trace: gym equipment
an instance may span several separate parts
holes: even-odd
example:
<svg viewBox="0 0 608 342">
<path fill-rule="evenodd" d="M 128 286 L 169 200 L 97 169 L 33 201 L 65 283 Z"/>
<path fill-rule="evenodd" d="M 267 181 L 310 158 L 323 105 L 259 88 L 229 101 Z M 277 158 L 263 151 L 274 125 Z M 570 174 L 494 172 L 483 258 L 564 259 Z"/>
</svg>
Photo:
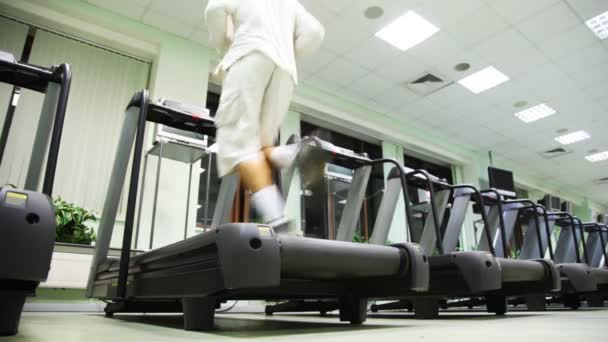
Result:
<svg viewBox="0 0 608 342">
<path fill-rule="evenodd" d="M 422 251 L 414 245 L 402 244 L 391 246 L 368 246 L 345 242 L 321 240 L 276 234 L 271 227 L 255 224 L 227 223 L 232 201 L 226 200 L 234 193 L 235 175 L 223 178 L 212 229 L 197 236 L 157 249 L 131 256 L 131 248 L 146 122 L 158 123 L 178 129 L 214 135 L 214 124 L 212 118 L 195 116 L 166 102 L 156 103 L 149 100 L 148 92 L 144 90 L 134 96 L 127 108 L 99 230 L 87 291 L 88 296 L 109 301 L 105 314 L 110 317 L 116 313 L 184 312 L 184 329 L 193 330 L 207 330 L 213 328 L 215 309 L 224 300 L 273 300 L 339 298 L 340 320 L 360 324 L 366 320 L 367 298 L 384 293 L 394 293 L 406 288 L 412 290 L 426 290 L 428 283 L 428 265 Z M 134 146 L 121 258 L 108 257 L 108 251 L 121 193 L 127 172 L 132 146 Z"/>
<path fill-rule="evenodd" d="M 595 281 L 591 275 L 589 265 L 581 264 L 576 229 L 572 230 L 562 229 L 563 239 L 559 252 L 555 254 L 550 237 L 557 221 L 561 222 L 565 219 L 572 221 L 577 219 L 567 213 L 559 212 L 550 212 L 543 206 L 526 199 L 505 199 L 497 192 L 493 197 L 493 201 L 485 201 L 493 206 L 488 209 L 494 213 L 488 216 L 493 218 L 490 222 L 497 252 L 502 253 L 507 250 L 507 242 L 513 238 L 514 229 L 517 221 L 524 222 L 528 228 L 528 232 L 524 236 L 523 242 L 518 258 L 520 260 L 529 260 L 535 258 L 544 259 L 548 251 L 550 262 L 557 263 L 558 281 L 561 285 L 553 290 L 542 293 L 521 293 L 521 297 L 513 301 L 514 304 L 525 303 L 529 310 L 537 311 L 546 309 L 546 296 L 554 298 L 549 303 L 555 302 L 556 297 L 568 307 L 576 310 L 580 305 L 580 294 L 595 292 L 597 288 Z M 572 245 L 578 256 L 576 262 L 564 262 L 565 259 L 560 258 L 561 253 L 565 253 Z M 529 234 L 530 229 L 535 230 L 533 234 Z M 569 236 L 573 240 L 564 240 Z M 481 248 L 485 248 L 482 242 Z"/>
<path fill-rule="evenodd" d="M 592 274 L 597 281 L 598 293 L 588 294 L 584 296 L 589 306 L 596 307 L 603 307 L 607 299 L 608 301 L 608 253 L 606 250 L 608 238 L 608 226 L 603 224 L 595 223 L 588 223 L 583 225 L 584 228 L 588 235 L 587 240 L 589 255 L 588 263 L 592 268 Z M 602 258 L 604 259 L 604 265 L 601 264 Z"/>
<path fill-rule="evenodd" d="M 606 249 L 608 241 L 608 225 L 596 223 L 588 223 L 584 225 L 585 230 L 588 234 L 587 241 L 587 249 L 589 253 L 589 266 L 598 268 L 602 267 L 602 257 L 604 260 L 604 268 L 608 268 L 608 253 Z"/>
<path fill-rule="evenodd" d="M 425 214 L 424 227 L 419 242 L 429 256 L 436 250 L 440 255 L 429 257 L 430 275 L 429 293 L 421 294 L 422 300 L 418 298 L 407 298 L 399 302 L 373 306 L 371 310 L 410 308 L 413 303 L 414 310 L 423 312 L 417 316 L 424 318 L 436 317 L 440 306 L 450 306 L 449 299 L 483 297 L 488 311 L 502 316 L 507 310 L 507 298 L 514 295 L 550 292 L 559 288 L 557 272 L 552 262 L 544 260 L 534 260 L 528 261 L 507 259 L 493 244 L 494 238 L 488 224 L 490 214 L 484 210 L 480 212 L 484 226 L 484 241 L 488 247 L 477 252 L 455 252 L 457 246 L 465 217 L 471 201 L 475 201 L 484 209 L 487 192 L 480 192 L 471 185 L 450 185 L 422 171 L 408 170 L 408 184 L 429 192 L 429 201 L 423 203 L 421 211 Z M 395 192 L 396 180 L 393 171 L 389 177 L 384 198 L 387 202 L 388 208 L 381 206 L 383 220 L 390 220 L 399 195 Z M 375 228 L 372 242 L 381 243 L 387 236 L 388 232 Z M 411 218 L 408 222 L 410 236 L 413 236 Z M 408 219 L 413 215 L 408 207 Z M 446 218 L 448 203 L 450 208 L 449 214 Z M 406 209 L 410 202 L 406 196 Z"/>
<path fill-rule="evenodd" d="M 374 165 L 385 164 L 400 165 L 393 159 L 384 159 L 372 160 L 365 154 L 358 154 L 352 151 L 335 145 L 317 137 L 305 137 L 302 141 L 317 150 L 319 157 L 323 158 L 330 163 L 347 169 L 354 170 L 349 191 L 347 195 L 339 224 L 333 235 L 337 241 L 352 242 L 360 219 L 360 215 L 372 169 Z M 297 300 L 266 306 L 265 313 L 269 315 L 280 312 L 318 312 L 322 314 L 339 309 L 339 302 L 334 299 L 315 301 L 309 301 Z M 295 169 L 291 168 L 284 171 L 281 176 L 283 192 L 286 196 L 294 195 L 289 192 Z M 390 222 L 376 223 L 375 226 L 381 226 L 383 230 L 389 231 Z M 401 293 L 415 294 L 419 289 L 411 288 L 404 288 Z M 399 184 L 405 184 L 405 173 L 399 173 L 395 176 L 404 182 Z M 400 185 L 395 191 L 398 193 L 407 190 Z M 298 140 L 297 137 L 291 137 L 290 140 Z M 390 294 L 385 292 L 382 296 L 387 296 Z"/>
<path fill-rule="evenodd" d="M 64 119 L 71 83 L 71 68 L 66 64 L 45 68 L 17 62 L 13 55 L 0 52 L 0 82 L 46 94 L 42 108 L 24 190 L 19 190 L 0 187 L 0 267 L 0 335 L 15 335 L 18 331 L 19 323 L 26 296 L 34 293 L 40 282 L 45 281 L 49 272 L 55 237 L 55 214 L 51 199 Z M 5 120 L 0 147 L 0 156 L 4 152 L 13 118 L 10 114 Z M 46 163 L 42 193 L 37 192 L 41 181 L 45 159 Z"/>
<path fill-rule="evenodd" d="M 211 154 L 208 147 L 208 142 L 203 135 L 186 131 L 179 130 L 168 127 L 162 125 L 158 125 L 155 136 L 156 138 L 152 147 L 146 153 L 144 159 L 141 191 L 139 197 L 139 201 L 137 219 L 137 225 L 135 229 L 135 249 L 139 248 L 139 238 L 145 185 L 146 183 L 147 167 L 150 156 L 155 156 L 157 159 L 152 207 L 152 212 L 150 233 L 148 245 L 149 249 L 153 249 L 156 221 L 156 213 L 162 166 L 164 158 L 188 165 L 189 169 L 188 184 L 185 197 L 186 207 L 183 238 L 186 240 L 188 233 L 191 191 L 192 186 L 191 182 L 195 163 L 200 163 L 202 158 Z M 186 106 L 180 103 L 166 100 L 159 101 L 164 102 L 169 104 L 189 113 L 193 113 L 199 116 L 205 117 L 209 117 L 209 111 L 205 108 L 194 106 Z M 209 182 L 210 172 L 207 172 L 207 182 Z M 205 210 L 208 210 L 208 199 L 207 201 Z"/>
</svg>

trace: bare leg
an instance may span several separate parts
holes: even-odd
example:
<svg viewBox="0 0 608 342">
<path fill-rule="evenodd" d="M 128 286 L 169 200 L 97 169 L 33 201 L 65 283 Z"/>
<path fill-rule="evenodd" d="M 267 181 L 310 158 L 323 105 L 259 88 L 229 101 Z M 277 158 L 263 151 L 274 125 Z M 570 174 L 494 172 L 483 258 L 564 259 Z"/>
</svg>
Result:
<svg viewBox="0 0 608 342">
<path fill-rule="evenodd" d="M 282 194 L 278 188 L 273 182 L 270 163 L 264 158 L 259 158 L 261 159 L 242 162 L 237 167 L 245 188 L 251 191 L 251 203 L 257 213 L 264 223 L 271 225 L 278 232 L 285 230 L 288 222 L 284 215 L 285 204 Z"/>
<path fill-rule="evenodd" d="M 247 189 L 253 193 L 255 193 L 269 186 L 273 185 L 271 167 L 266 159 L 259 159 L 259 160 L 243 162 L 238 165 L 238 170 L 245 187 Z"/>
</svg>

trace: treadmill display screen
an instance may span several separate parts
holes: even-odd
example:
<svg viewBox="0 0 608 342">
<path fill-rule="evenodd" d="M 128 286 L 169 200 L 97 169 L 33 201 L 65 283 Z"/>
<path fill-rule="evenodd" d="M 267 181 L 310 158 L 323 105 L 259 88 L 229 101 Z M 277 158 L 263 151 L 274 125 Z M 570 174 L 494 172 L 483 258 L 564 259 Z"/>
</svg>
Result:
<svg viewBox="0 0 608 342">
<path fill-rule="evenodd" d="M 515 192 L 515 187 L 513 174 L 511 171 L 499 169 L 498 168 L 488 167 L 488 171 L 490 186 L 492 188 L 503 190 L 511 192 Z"/>
</svg>

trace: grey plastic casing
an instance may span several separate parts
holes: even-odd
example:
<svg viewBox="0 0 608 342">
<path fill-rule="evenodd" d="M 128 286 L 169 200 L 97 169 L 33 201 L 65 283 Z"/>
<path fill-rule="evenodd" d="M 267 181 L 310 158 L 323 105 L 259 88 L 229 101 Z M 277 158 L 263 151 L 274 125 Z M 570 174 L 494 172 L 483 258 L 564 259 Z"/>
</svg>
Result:
<svg viewBox="0 0 608 342">
<path fill-rule="evenodd" d="M 41 282 L 46 280 L 49 272 L 55 237 L 55 212 L 50 199 L 47 195 L 35 192 L 5 188 L 0 188 L 0 215 L 2 219 L 0 223 L 0 280 L 11 280 Z M 27 196 L 22 205 L 7 201 L 7 196 L 10 192 Z"/>
</svg>

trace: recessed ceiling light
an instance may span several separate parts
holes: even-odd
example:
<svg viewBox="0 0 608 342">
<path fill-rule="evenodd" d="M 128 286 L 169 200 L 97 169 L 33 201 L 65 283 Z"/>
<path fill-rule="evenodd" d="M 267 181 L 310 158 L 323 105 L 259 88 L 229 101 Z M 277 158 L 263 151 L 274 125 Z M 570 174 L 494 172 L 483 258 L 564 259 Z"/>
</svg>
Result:
<svg viewBox="0 0 608 342">
<path fill-rule="evenodd" d="M 382 7 L 376 6 L 371 6 L 366 9 L 364 13 L 365 17 L 369 19 L 377 19 L 383 16 L 384 15 L 384 11 Z"/>
<path fill-rule="evenodd" d="M 468 63 L 458 63 L 454 68 L 454 70 L 461 72 L 465 71 L 470 69 L 471 65 Z"/>
<path fill-rule="evenodd" d="M 529 103 L 526 101 L 517 101 L 519 102 L 515 102 L 513 106 L 516 108 L 522 108 L 528 106 Z"/>
<path fill-rule="evenodd" d="M 519 112 L 514 115 L 521 120 L 526 123 L 531 123 L 547 117 L 556 114 L 557 112 L 556 110 L 545 104 L 542 104 L 535 106 Z"/>
<path fill-rule="evenodd" d="M 594 163 L 606 160 L 608 160 L 608 151 L 604 151 L 606 152 L 597 153 L 586 157 L 587 160 Z"/>
<path fill-rule="evenodd" d="M 580 130 L 582 131 L 578 131 L 571 133 L 556 138 L 554 139 L 563 145 L 568 145 L 572 144 L 589 139 L 592 137 L 586 131 Z"/>
<path fill-rule="evenodd" d="M 382 39 L 401 50 L 405 51 L 419 44 L 432 36 L 440 30 L 440 29 L 413 11 L 409 11 L 376 33 L 376 37 Z"/>
<path fill-rule="evenodd" d="M 478 94 L 497 86 L 509 80 L 509 77 L 504 74 L 492 66 L 490 66 L 473 74 L 457 82 L 474 93 Z"/>
<path fill-rule="evenodd" d="M 608 38 L 608 11 L 586 21 L 586 25 L 593 31 L 596 36 L 602 40 Z"/>
</svg>

